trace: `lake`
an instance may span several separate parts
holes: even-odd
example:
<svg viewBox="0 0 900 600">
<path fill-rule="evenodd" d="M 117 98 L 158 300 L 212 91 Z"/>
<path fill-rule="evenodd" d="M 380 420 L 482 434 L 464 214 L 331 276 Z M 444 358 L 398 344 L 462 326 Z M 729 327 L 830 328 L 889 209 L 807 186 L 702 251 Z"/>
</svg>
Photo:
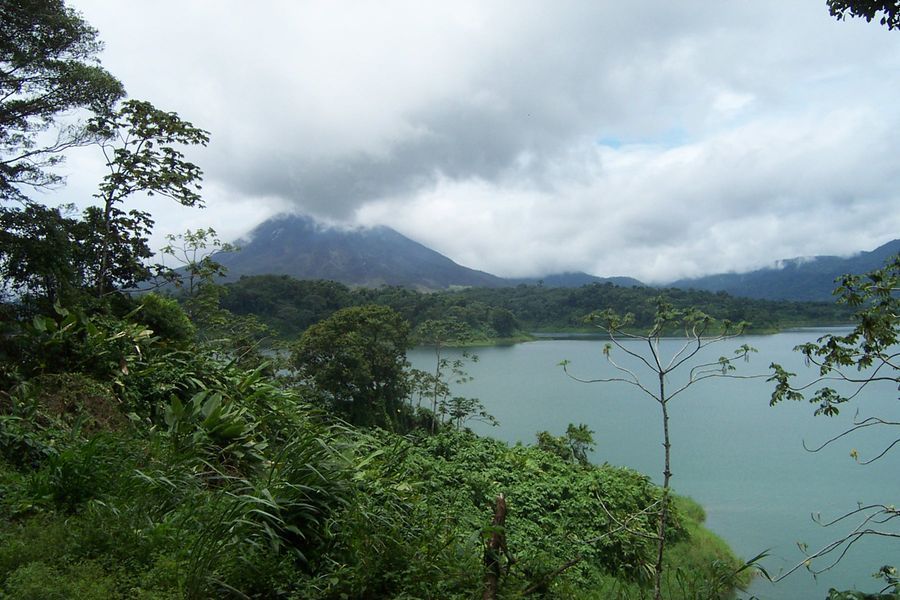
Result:
<svg viewBox="0 0 900 600">
<path fill-rule="evenodd" d="M 738 554 L 747 559 L 768 548 L 771 556 L 762 563 L 773 576 L 805 559 L 796 543 L 805 542 L 812 551 L 848 533 L 858 522 L 847 520 L 825 529 L 810 517 L 817 513 L 828 520 L 856 508 L 858 504 L 898 502 L 900 449 L 865 467 L 849 456 L 852 449 L 858 450 L 860 459 L 874 456 L 895 439 L 889 430 L 870 429 L 837 441 L 817 453 L 806 451 L 802 445 L 815 446 L 850 427 L 857 407 L 861 418 L 875 415 L 895 419 L 897 404 L 896 385 L 872 384 L 836 418 L 814 417 L 812 404 L 795 402 L 768 407 L 772 386 L 763 379 L 746 380 L 712 379 L 698 383 L 669 402 L 673 489 L 698 500 L 707 510 L 707 526 L 724 538 Z M 478 398 L 501 423 L 497 428 L 470 421 L 472 430 L 510 442 L 534 443 L 538 429 L 561 435 L 569 423 L 586 423 L 595 433 L 596 449 L 591 460 L 632 467 L 660 482 L 663 462 L 661 417 L 658 404 L 635 387 L 620 383 L 581 384 L 567 377 L 558 365 L 564 358 L 570 361 L 569 371 L 582 378 L 604 377 L 614 373 L 602 355 L 604 340 L 547 340 L 475 350 L 480 360 L 467 366 L 474 381 L 456 387 L 455 394 Z M 835 568 L 815 579 L 803 568 L 774 585 L 759 578 L 743 597 L 757 596 L 762 599 L 824 599 L 830 587 L 876 591 L 881 587 L 871 576 L 882 564 L 900 564 L 897 542 L 870 538 L 859 541 Z M 767 373 L 770 362 L 778 362 L 807 382 L 816 375 L 791 348 L 833 330 L 798 330 L 765 336 L 744 336 L 709 348 L 704 358 L 712 361 L 746 343 L 758 349 L 748 364 L 740 363 L 737 374 Z M 434 350 L 418 347 L 409 353 L 410 362 L 419 369 L 434 370 Z M 662 341 L 663 356 L 670 355 L 684 342 L 672 339 Z M 687 378 L 687 371 L 671 375 L 669 390 Z M 638 368 L 621 353 L 614 354 L 626 366 Z M 652 373 L 638 372 L 646 383 L 654 384 Z M 443 350 L 447 356 L 458 356 L 461 350 Z"/>
</svg>

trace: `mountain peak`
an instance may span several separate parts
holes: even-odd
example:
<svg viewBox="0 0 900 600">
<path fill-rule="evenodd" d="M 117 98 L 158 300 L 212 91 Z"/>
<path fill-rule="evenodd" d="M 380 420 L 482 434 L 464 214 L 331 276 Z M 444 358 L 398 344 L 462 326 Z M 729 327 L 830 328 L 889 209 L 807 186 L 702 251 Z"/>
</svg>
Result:
<svg viewBox="0 0 900 600">
<path fill-rule="evenodd" d="M 382 285 L 395 285 L 427 290 L 445 289 L 457 286 L 477 286 L 494 287 L 504 285 L 504 280 L 487 273 L 467 268 L 385 226 L 349 228 L 320 222 L 307 215 L 282 214 L 260 224 L 239 242 L 241 252 L 220 255 L 216 258 L 229 270 L 229 280 L 245 275 L 271 274 L 286 275 L 300 279 L 328 279 L 355 286 L 376 287 Z"/>
</svg>

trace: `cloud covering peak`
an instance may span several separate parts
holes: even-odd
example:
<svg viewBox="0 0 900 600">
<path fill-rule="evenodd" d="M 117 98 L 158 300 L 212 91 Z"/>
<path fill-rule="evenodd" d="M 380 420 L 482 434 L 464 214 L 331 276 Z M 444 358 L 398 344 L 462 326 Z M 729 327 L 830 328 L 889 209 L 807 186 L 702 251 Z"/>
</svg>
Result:
<svg viewBox="0 0 900 600">
<path fill-rule="evenodd" d="M 574 269 L 653 281 L 760 266 L 783 256 L 844 253 L 877 245 L 900 234 L 900 168 L 893 159 L 900 149 L 900 35 L 863 22 L 834 22 L 822 1 L 731 3 L 645 1 L 637 3 L 500 1 L 341 3 L 284 1 L 261 5 L 163 2 L 144 4 L 78 0 L 74 4 L 107 42 L 104 65 L 123 79 L 130 94 L 176 111 L 212 132 L 211 146 L 195 159 L 206 169 L 209 211 L 203 217 L 226 233 L 249 229 L 249 206 L 259 206 L 257 221 L 285 207 L 336 221 L 389 225 L 466 265 L 510 277 Z"/>
</svg>

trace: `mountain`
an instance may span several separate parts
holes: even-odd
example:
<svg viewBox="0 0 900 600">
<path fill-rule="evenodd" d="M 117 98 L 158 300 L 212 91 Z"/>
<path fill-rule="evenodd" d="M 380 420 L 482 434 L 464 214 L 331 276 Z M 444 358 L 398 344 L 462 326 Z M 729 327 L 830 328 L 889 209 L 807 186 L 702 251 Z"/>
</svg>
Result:
<svg viewBox="0 0 900 600">
<path fill-rule="evenodd" d="M 487 273 L 467 268 L 387 227 L 347 229 L 327 227 L 307 216 L 283 215 L 268 220 L 256 227 L 245 240 L 238 241 L 240 252 L 216 255 L 215 259 L 228 268 L 228 279 L 232 280 L 244 275 L 274 274 L 287 275 L 299 279 L 328 279 L 351 285 L 374 287 L 382 285 L 395 285 L 427 290 L 444 289 L 455 286 L 471 286 L 494 287 L 508 285 L 503 279 Z"/>
<path fill-rule="evenodd" d="M 684 279 L 669 283 L 666 287 L 712 291 L 724 291 L 732 295 L 759 299 L 788 300 L 833 301 L 832 293 L 835 286 L 835 279 L 847 273 L 863 273 L 882 267 L 886 260 L 900 252 L 900 238 L 887 243 L 869 252 L 862 252 L 851 257 L 819 256 L 808 258 L 796 258 L 778 261 L 775 266 L 745 273 L 730 273 L 713 275 L 692 279 Z"/>
<path fill-rule="evenodd" d="M 566 272 L 562 273 L 546 275 L 542 277 L 524 278 L 509 278 L 505 280 L 510 284 L 515 285 L 523 284 L 530 285 L 542 285 L 546 287 L 552 287 L 573 288 L 595 283 L 610 283 L 614 285 L 622 287 L 645 286 L 645 284 L 636 279 L 629 277 L 600 277 L 581 272 Z"/>
</svg>

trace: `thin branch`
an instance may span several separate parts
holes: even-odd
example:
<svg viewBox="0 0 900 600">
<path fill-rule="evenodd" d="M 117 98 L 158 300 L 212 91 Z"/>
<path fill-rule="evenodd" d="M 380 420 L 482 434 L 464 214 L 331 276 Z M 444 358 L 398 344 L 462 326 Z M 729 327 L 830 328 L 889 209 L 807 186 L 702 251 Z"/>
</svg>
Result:
<svg viewBox="0 0 900 600">
<path fill-rule="evenodd" d="M 874 521 L 878 523 L 883 523 L 900 516 L 900 512 L 893 508 L 882 504 L 873 504 L 869 505 L 860 505 L 855 509 L 844 514 L 828 522 L 822 522 L 820 516 L 814 516 L 813 520 L 825 528 L 836 524 L 855 515 L 876 509 L 876 512 L 866 517 L 855 529 L 856 531 L 868 523 Z M 891 515 L 888 519 L 881 521 L 874 520 L 880 514 L 887 514 Z"/>
<path fill-rule="evenodd" d="M 672 358 L 666 367 L 667 372 L 674 370 L 673 365 L 678 358 L 684 352 L 688 349 L 688 347 L 692 346 L 695 342 L 699 344 L 700 340 L 698 338 L 694 339 L 688 339 L 682 347 L 678 352 L 674 354 Z M 695 354 L 696 350 L 692 352 Z"/>
<path fill-rule="evenodd" d="M 658 505 L 662 502 L 662 498 L 654 502 L 638 512 L 630 514 L 624 522 L 615 517 L 608 508 L 597 493 L 596 498 L 607 516 L 615 523 L 619 526 L 617 529 L 587 540 L 580 540 L 584 544 L 593 544 L 613 534 L 623 530 L 630 534 L 655 541 L 659 540 L 658 535 L 648 533 L 630 528 L 627 523 L 636 519 L 640 516 L 650 514 L 651 509 Z"/>
<path fill-rule="evenodd" d="M 827 440 L 817 447 L 812 449 L 807 447 L 805 440 L 803 443 L 804 449 L 813 453 L 818 452 L 837 440 L 857 431 L 869 427 L 879 425 L 887 425 L 900 426 L 900 422 L 887 421 L 877 417 L 869 417 L 860 422 L 855 422 L 854 426 Z"/>
<path fill-rule="evenodd" d="M 892 443 L 882 450 L 882 452 L 870 459 L 863 461 L 859 461 L 859 464 L 863 465 L 867 465 L 878 460 L 888 453 L 893 447 L 900 443 L 900 439 L 895 439 Z"/>
<path fill-rule="evenodd" d="M 642 355 L 626 348 L 614 335 L 618 333 L 623 333 L 615 330 L 609 329 L 607 331 L 609 334 L 611 340 L 616 346 L 618 348 L 627 354 L 638 359 L 646 365 L 651 371 L 657 372 L 651 363 Z"/>
<path fill-rule="evenodd" d="M 611 356 L 607 355 L 607 362 L 616 369 L 631 376 L 633 381 L 636 383 L 639 383 L 639 377 L 631 370 L 618 364 Z"/>
<path fill-rule="evenodd" d="M 815 576 L 830 570 L 840 562 L 855 543 L 864 537 L 871 536 L 900 539 L 900 533 L 869 528 L 866 526 L 872 522 L 882 524 L 899 516 L 900 514 L 895 508 L 877 504 L 873 505 L 861 506 L 827 523 L 823 523 L 816 517 L 812 518 L 824 527 L 828 527 L 860 513 L 877 509 L 863 520 L 850 532 L 844 536 L 829 543 L 815 552 L 809 555 L 790 569 L 777 577 L 771 579 L 772 583 L 777 583 L 802 567 L 806 568 Z M 836 558 L 825 567 L 820 569 L 813 569 L 811 565 L 814 560 L 828 555 L 840 549 L 840 551 Z M 889 515 L 882 519 L 881 515 Z"/>
<path fill-rule="evenodd" d="M 648 345 L 652 356 L 656 365 L 655 371 L 658 373 L 663 373 L 664 371 L 660 361 L 659 342 L 659 337 L 655 335 L 647 338 Z"/>
<path fill-rule="evenodd" d="M 683 358 L 671 367 L 667 369 L 667 372 L 676 370 L 683 364 L 692 358 L 701 350 L 711 345 L 719 343 L 739 336 L 739 334 L 734 334 L 724 335 L 724 334 L 706 339 L 698 338 L 698 347 L 687 356 Z M 746 356 L 746 352 L 742 355 L 735 358 L 740 358 Z"/>
<path fill-rule="evenodd" d="M 575 381 L 582 383 L 600 383 L 617 382 L 626 383 L 639 388 L 656 400 L 658 400 L 656 396 L 639 383 L 628 379 L 618 377 L 608 378 L 587 379 L 583 379 L 569 373 L 566 365 L 562 365 L 566 375 Z"/>
<path fill-rule="evenodd" d="M 696 383 L 703 380 L 713 378 L 723 378 L 745 380 L 754 379 L 767 378 L 768 374 L 747 375 L 725 374 L 721 373 L 721 371 L 712 371 L 707 374 L 696 378 L 692 380 L 668 395 L 668 399 L 670 400 Z"/>
</svg>

